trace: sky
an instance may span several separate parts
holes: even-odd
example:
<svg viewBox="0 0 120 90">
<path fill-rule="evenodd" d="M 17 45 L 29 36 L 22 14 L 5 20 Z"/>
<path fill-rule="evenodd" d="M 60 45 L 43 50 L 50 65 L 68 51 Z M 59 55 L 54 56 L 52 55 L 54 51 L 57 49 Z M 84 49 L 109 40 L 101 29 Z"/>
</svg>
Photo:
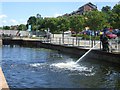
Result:
<svg viewBox="0 0 120 90">
<path fill-rule="evenodd" d="M 88 1 L 83 0 L 85 1 L 84 2 L 80 1 L 66 1 L 66 2 L 62 0 L 62 2 L 60 1 L 55 2 L 55 1 L 48 2 L 48 1 L 45 2 L 36 0 L 32 1 L 34 0 L 29 0 L 24 2 L 23 0 L 19 1 L 19 0 L 16 2 L 15 0 L 11 0 L 7 1 L 7 0 L 2 1 L 4 0 L 0 1 L 0 26 L 4 26 L 8 25 L 9 26 L 13 25 L 26 24 L 29 17 L 31 16 L 35 16 L 39 13 L 42 17 L 58 17 L 56 16 L 62 15 L 66 13 L 70 13 L 76 10 L 80 7 L 84 5 L 90 1 Z M 101 2 L 103 1 L 98 2 L 99 0 L 95 1 L 91 1 L 91 3 L 92 3 L 98 7 L 98 11 L 99 9 L 100 11 L 103 6 L 111 6 L 112 9 L 116 4 L 120 1 L 118 0 L 119 1 L 116 0 L 112 1 L 106 0 L 106 2 Z"/>
</svg>

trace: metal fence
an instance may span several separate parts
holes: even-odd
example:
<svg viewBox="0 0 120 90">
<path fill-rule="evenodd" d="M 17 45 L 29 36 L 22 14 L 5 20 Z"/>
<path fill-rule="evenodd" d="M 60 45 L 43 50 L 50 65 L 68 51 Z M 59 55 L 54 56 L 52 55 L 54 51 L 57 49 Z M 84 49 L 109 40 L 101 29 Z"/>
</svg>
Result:
<svg viewBox="0 0 120 90">
<path fill-rule="evenodd" d="M 93 41 L 95 40 L 90 40 L 82 39 L 80 36 L 79 38 L 73 37 L 63 37 L 65 38 L 61 37 L 49 37 L 51 38 L 43 37 L 37 37 L 33 38 L 19 37 L 12 37 L 13 39 L 17 39 L 15 38 L 20 39 L 18 38 L 22 39 L 26 39 L 33 40 L 42 41 L 44 43 L 50 43 L 54 44 L 63 45 L 71 46 L 84 48 L 88 49 L 92 48 L 95 44 L 96 46 L 92 49 L 102 49 L 102 45 L 100 41 L 98 40 Z M 113 39 L 109 39 L 109 52 L 120 52 L 120 36 L 119 38 Z"/>
<path fill-rule="evenodd" d="M 52 38 L 54 37 L 50 38 L 46 38 L 40 37 L 40 41 L 44 42 L 45 43 L 50 43 L 62 45 L 73 46 L 81 47 L 86 48 L 90 48 L 94 46 L 94 45 L 100 41 L 96 40 L 97 41 L 83 39 L 79 37 L 79 38 L 74 37 L 70 37 L 66 38 L 68 37 L 63 38 L 59 37 L 56 37 Z M 100 44 L 96 47 L 99 48 L 100 48 Z"/>
<path fill-rule="evenodd" d="M 110 39 L 109 42 L 109 48 L 111 52 L 120 52 L 120 36 L 118 39 L 118 37 L 115 39 Z"/>
<path fill-rule="evenodd" d="M 40 41 L 41 41 L 45 43 L 50 43 L 62 45 L 73 46 L 79 47 L 86 48 L 90 49 L 91 48 L 95 45 L 97 46 L 93 49 L 102 49 L 102 45 L 100 41 L 98 40 L 94 40 L 96 41 L 92 40 L 88 40 L 80 38 L 75 39 L 77 38 L 73 37 L 66 38 L 68 37 L 64 38 L 58 37 L 52 38 L 48 38 L 50 39 L 46 38 L 40 37 Z M 117 39 L 109 39 L 109 52 L 120 52 L 120 38 L 115 38 Z"/>
</svg>

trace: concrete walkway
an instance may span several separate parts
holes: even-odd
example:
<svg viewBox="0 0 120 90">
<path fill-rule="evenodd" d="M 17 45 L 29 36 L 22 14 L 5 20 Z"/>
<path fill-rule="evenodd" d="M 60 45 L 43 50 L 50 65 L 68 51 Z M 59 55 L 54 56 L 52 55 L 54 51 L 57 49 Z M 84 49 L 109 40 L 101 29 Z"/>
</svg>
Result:
<svg viewBox="0 0 120 90">
<path fill-rule="evenodd" d="M 0 90 L 10 90 L 9 87 L 7 83 L 4 75 L 1 67 L 0 68 Z"/>
</svg>

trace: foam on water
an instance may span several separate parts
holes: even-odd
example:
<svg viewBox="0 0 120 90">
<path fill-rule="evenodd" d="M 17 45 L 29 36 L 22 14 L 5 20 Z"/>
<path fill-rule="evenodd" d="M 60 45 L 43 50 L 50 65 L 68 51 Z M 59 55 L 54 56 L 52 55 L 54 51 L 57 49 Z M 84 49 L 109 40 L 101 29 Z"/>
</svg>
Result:
<svg viewBox="0 0 120 90">
<path fill-rule="evenodd" d="M 45 63 L 34 63 L 29 65 L 32 67 L 38 67 L 45 66 Z"/>
<path fill-rule="evenodd" d="M 78 66 L 76 63 L 71 61 L 72 62 L 68 62 L 64 63 L 63 62 L 59 63 L 55 63 L 50 65 L 51 66 L 57 67 L 58 68 L 62 68 L 60 69 L 64 68 L 63 69 L 67 68 L 65 69 L 69 68 L 73 68 Z"/>
<path fill-rule="evenodd" d="M 89 68 L 84 66 L 81 66 L 75 62 L 71 61 L 69 62 L 62 63 L 64 62 L 60 63 L 56 63 L 49 65 L 52 67 L 56 67 L 56 68 L 68 70 L 73 71 L 86 71 L 91 72 L 93 68 Z"/>
<path fill-rule="evenodd" d="M 80 75 L 91 76 L 95 75 L 95 73 L 93 69 L 93 67 L 90 67 L 82 66 L 76 63 L 77 62 L 69 61 L 71 62 L 67 62 L 63 63 L 64 62 L 60 63 L 54 63 L 49 66 L 54 69 L 55 69 L 55 71 L 59 72 L 60 71 L 61 72 L 63 70 L 67 70 L 71 72 L 72 72 L 74 73 L 69 73 L 69 75 L 78 75 L 79 74 Z"/>
<path fill-rule="evenodd" d="M 75 63 L 77 62 L 71 61 L 65 61 L 67 62 L 62 62 L 50 64 L 42 63 L 36 63 L 30 64 L 31 67 L 38 68 L 45 68 L 45 67 L 49 68 L 49 70 L 57 72 L 60 72 L 66 70 L 74 72 L 77 72 L 78 74 L 88 76 L 92 76 L 96 73 L 94 72 L 93 71 L 93 67 L 89 67 L 83 66 L 79 64 Z M 75 74 L 77 73 L 73 73 Z"/>
</svg>

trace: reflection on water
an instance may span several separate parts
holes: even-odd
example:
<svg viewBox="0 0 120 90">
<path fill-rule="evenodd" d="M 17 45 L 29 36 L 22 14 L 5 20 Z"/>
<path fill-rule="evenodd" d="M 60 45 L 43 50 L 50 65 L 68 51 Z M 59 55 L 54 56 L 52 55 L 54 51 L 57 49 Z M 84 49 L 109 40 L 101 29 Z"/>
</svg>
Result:
<svg viewBox="0 0 120 90">
<path fill-rule="evenodd" d="M 88 60 L 80 62 L 76 64 L 75 61 L 79 58 L 70 55 L 64 54 L 60 52 L 52 50 L 40 48 L 31 48 L 17 47 L 13 47 L 13 48 L 5 46 L 5 47 L 2 48 L 2 66 L 5 76 L 10 87 L 15 88 L 35 88 L 39 87 L 48 88 L 120 88 L 120 68 L 115 66 L 109 65 L 111 64 L 101 62 L 96 60 Z"/>
</svg>

